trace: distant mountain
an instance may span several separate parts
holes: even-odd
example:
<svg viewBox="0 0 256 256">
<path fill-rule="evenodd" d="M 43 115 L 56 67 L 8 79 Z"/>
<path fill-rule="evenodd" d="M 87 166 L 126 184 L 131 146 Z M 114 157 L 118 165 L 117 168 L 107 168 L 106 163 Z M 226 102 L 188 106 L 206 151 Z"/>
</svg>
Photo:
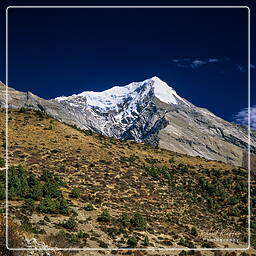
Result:
<svg viewBox="0 0 256 256">
<path fill-rule="evenodd" d="M 195 156 L 200 156 L 209 159 L 232 163 L 241 166 L 246 166 L 247 162 L 248 136 L 247 128 L 236 124 L 230 123 L 216 116 L 206 109 L 197 107 L 192 104 L 178 95 L 175 90 L 157 77 L 153 77 L 141 82 L 133 82 L 125 86 L 115 86 L 103 92 L 94 92 L 90 91 L 66 97 L 58 97 L 52 100 L 44 100 L 29 92 L 25 93 L 19 92 L 13 89 L 9 88 L 9 106 L 15 108 L 23 106 L 24 107 L 38 109 L 45 112 L 59 120 L 70 124 L 74 124 L 83 129 L 88 129 L 109 136 L 121 139 L 147 143 L 177 152 Z M 251 153 L 256 154 L 256 132 L 252 130 L 251 139 Z M 0 87 L 0 104 L 4 106 L 4 102 L 5 86 Z"/>
</svg>

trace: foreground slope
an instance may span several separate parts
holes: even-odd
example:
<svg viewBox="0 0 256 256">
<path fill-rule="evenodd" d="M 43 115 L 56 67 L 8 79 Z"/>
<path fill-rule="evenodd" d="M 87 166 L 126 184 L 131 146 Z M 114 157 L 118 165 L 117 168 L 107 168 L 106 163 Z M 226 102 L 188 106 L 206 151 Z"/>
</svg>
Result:
<svg viewBox="0 0 256 256">
<path fill-rule="evenodd" d="M 122 141 L 85 131 L 81 131 L 50 118 L 42 113 L 23 109 L 19 110 L 11 110 L 9 114 L 9 158 L 11 166 L 22 166 L 9 169 L 10 183 L 10 218 L 22 228 L 23 232 L 28 233 L 38 241 L 43 242 L 49 246 L 102 248 L 129 247 L 147 248 L 154 247 L 170 248 L 175 247 L 183 248 L 204 247 L 247 247 L 247 171 L 230 165 L 197 157 L 192 157 L 153 147 L 146 144 L 129 141 Z M 228 234 L 236 234 L 233 241 L 210 241 L 215 232 L 224 230 Z M 4 108 L 1 114 L 1 134 L 4 141 Z"/>
</svg>

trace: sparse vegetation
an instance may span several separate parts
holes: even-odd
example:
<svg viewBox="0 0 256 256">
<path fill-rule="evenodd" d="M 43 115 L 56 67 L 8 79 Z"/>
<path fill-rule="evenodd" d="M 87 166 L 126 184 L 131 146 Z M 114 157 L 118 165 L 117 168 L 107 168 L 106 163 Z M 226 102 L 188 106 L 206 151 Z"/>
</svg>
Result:
<svg viewBox="0 0 256 256">
<path fill-rule="evenodd" d="M 90 203 L 89 203 L 83 208 L 87 211 L 93 211 L 95 209 L 93 205 Z"/>
<path fill-rule="evenodd" d="M 197 229 L 194 227 L 191 228 L 191 233 L 193 236 L 197 236 L 198 234 Z"/>
<path fill-rule="evenodd" d="M 169 159 L 169 163 L 171 164 L 174 164 L 175 162 L 175 161 L 174 157 L 173 157 Z"/>
<path fill-rule="evenodd" d="M 73 229 L 77 227 L 77 222 L 73 216 L 71 217 L 66 221 L 62 223 L 62 226 L 67 229 Z"/>
<path fill-rule="evenodd" d="M 80 196 L 80 190 L 78 188 L 74 188 L 74 190 L 73 188 L 69 195 L 69 197 L 74 198 L 79 198 Z"/>
<path fill-rule="evenodd" d="M 10 219 L 14 218 L 22 227 L 25 232 L 36 233 L 39 240 L 44 231 L 51 230 L 52 235 L 47 233 L 43 235 L 43 239 L 49 239 L 53 245 L 72 247 L 87 247 L 98 246 L 103 248 L 112 247 L 171 247 L 178 244 L 187 248 L 212 247 L 213 243 L 202 241 L 201 233 L 207 226 L 222 230 L 228 229 L 241 232 L 241 241 L 246 241 L 244 235 L 247 231 L 247 171 L 241 168 L 235 168 L 231 166 L 198 158 L 189 157 L 142 144 L 129 141 L 122 141 L 93 133 L 76 130 L 42 114 L 36 114 L 31 110 L 21 114 L 18 110 L 10 110 L 10 136 L 9 145 L 10 149 L 9 186 Z M 1 170 L 0 175 L 0 199 L 5 200 L 5 170 Z M 251 240 L 252 246 L 256 246 L 256 237 L 252 235 Z M 256 226 L 252 215 L 252 234 Z M 11 163 L 21 163 L 22 166 L 12 166 Z M 254 199 L 252 196 L 252 209 L 255 209 Z M 2 137 L 4 143 L 4 133 L 0 133 Z M 4 213 L 4 208 L 0 208 L 0 212 Z M 40 137 L 34 136 L 40 132 Z M 251 194 L 255 194 L 254 189 Z"/>
<path fill-rule="evenodd" d="M 0 167 L 4 167 L 5 166 L 5 162 L 3 158 L 0 158 Z"/>
<path fill-rule="evenodd" d="M 19 109 L 19 113 L 27 113 L 28 110 L 26 109 L 28 108 L 22 107 Z"/>
<path fill-rule="evenodd" d="M 144 247 L 145 246 L 149 246 L 149 237 L 147 236 L 145 236 L 143 242 Z"/>
<path fill-rule="evenodd" d="M 132 236 L 133 237 L 129 237 L 127 241 L 128 248 L 135 248 L 136 247 L 138 243 L 136 238 Z"/>
<path fill-rule="evenodd" d="M 35 210 L 36 209 L 35 204 L 33 199 L 26 199 L 23 204 L 22 207 L 25 212 L 28 212 L 28 214 L 32 214 Z"/>
<path fill-rule="evenodd" d="M 109 222 L 111 219 L 111 217 L 107 209 L 104 209 L 102 213 L 98 216 L 97 220 L 100 222 Z"/>
<path fill-rule="evenodd" d="M 83 130 L 84 135 L 89 136 L 91 136 L 93 134 L 91 130 Z"/>
<path fill-rule="evenodd" d="M 129 213 L 124 212 L 126 213 L 124 213 L 120 216 L 119 220 L 123 225 L 124 226 L 129 226 L 131 223 L 131 219 L 128 214 Z"/>
<path fill-rule="evenodd" d="M 139 213 L 135 213 L 133 217 L 132 217 L 130 221 L 132 226 L 136 229 L 141 230 L 145 230 L 146 226 L 146 221 L 144 217 Z"/>
<path fill-rule="evenodd" d="M 191 248 L 195 248 L 193 242 L 190 241 L 186 239 L 182 238 L 181 238 L 178 244 L 185 247 Z"/>
</svg>

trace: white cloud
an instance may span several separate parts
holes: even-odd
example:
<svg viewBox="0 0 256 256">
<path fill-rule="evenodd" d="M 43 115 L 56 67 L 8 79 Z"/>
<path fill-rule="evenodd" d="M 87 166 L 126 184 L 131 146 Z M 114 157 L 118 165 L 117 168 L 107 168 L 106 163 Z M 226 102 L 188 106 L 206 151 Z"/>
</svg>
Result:
<svg viewBox="0 0 256 256">
<path fill-rule="evenodd" d="M 196 69 L 204 65 L 213 64 L 215 64 L 219 62 L 226 61 L 226 62 L 230 60 L 228 57 L 224 57 L 223 59 L 216 58 L 200 59 L 183 58 L 177 59 L 173 59 L 172 62 L 177 65 L 177 67 L 185 68 L 189 68 Z M 239 64 L 230 63 L 229 65 L 232 65 L 232 68 L 234 68 L 238 71 L 244 73 L 248 70 L 247 66 Z M 250 68 L 252 69 L 256 69 L 256 65 L 254 64 L 250 64 Z"/>
<path fill-rule="evenodd" d="M 242 72 L 246 72 L 246 68 L 243 66 L 239 64 L 236 65 L 238 71 Z"/>
<path fill-rule="evenodd" d="M 207 64 L 207 62 L 206 61 L 198 60 L 197 59 L 193 61 L 192 62 L 190 65 L 193 69 L 197 68 L 203 65 Z"/>
<path fill-rule="evenodd" d="M 248 125 L 248 120 L 249 116 L 248 112 L 248 108 L 245 108 L 241 110 L 235 116 L 235 121 L 236 123 L 244 125 Z M 250 108 L 250 124 L 252 128 L 256 129 L 256 105 Z"/>
<path fill-rule="evenodd" d="M 220 60 L 216 58 L 211 58 L 207 61 L 210 63 L 218 62 Z"/>
<path fill-rule="evenodd" d="M 210 58 L 207 60 L 194 59 L 188 58 L 183 58 L 181 59 L 173 59 L 172 62 L 173 62 L 179 67 L 183 67 L 181 68 L 188 67 L 195 69 L 199 67 L 210 63 L 214 63 L 219 62 L 219 59 L 215 58 Z"/>
</svg>

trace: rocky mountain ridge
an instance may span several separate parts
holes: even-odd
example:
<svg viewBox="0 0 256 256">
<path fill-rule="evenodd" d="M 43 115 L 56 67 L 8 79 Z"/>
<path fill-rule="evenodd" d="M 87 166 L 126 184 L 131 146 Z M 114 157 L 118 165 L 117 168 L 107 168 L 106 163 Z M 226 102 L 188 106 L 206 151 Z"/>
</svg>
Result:
<svg viewBox="0 0 256 256">
<path fill-rule="evenodd" d="M 120 87 L 116 86 L 108 90 L 101 92 L 84 92 L 79 94 L 66 97 L 61 97 L 51 100 L 45 100 L 29 92 L 25 93 L 8 88 L 8 104 L 10 108 L 18 108 L 23 107 L 35 109 L 43 111 L 61 121 L 108 136 L 126 140 L 134 140 L 138 142 L 144 142 L 170 150 L 194 156 L 200 156 L 209 159 L 218 160 L 241 166 L 245 166 L 248 146 L 248 131 L 245 127 L 228 122 L 216 116 L 206 109 L 197 107 L 192 104 L 178 95 L 175 90 L 162 81 L 157 77 L 153 77 L 144 81 L 130 83 L 129 85 Z M 256 132 L 252 130 L 251 137 L 251 153 L 256 154 Z M 0 103 L 1 107 L 5 107 L 5 87 L 2 83 L 0 86 Z"/>
</svg>

